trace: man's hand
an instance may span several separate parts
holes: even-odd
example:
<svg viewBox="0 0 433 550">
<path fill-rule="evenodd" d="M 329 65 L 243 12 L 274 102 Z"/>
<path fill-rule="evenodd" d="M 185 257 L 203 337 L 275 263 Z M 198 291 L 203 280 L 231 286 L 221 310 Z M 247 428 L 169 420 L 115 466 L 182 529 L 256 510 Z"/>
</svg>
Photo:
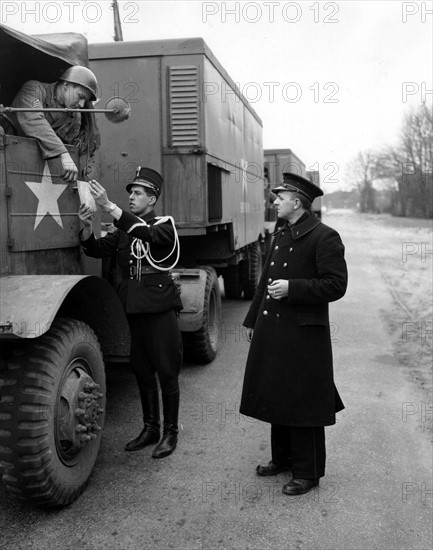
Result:
<svg viewBox="0 0 433 550">
<path fill-rule="evenodd" d="M 100 183 L 95 180 L 90 180 L 89 183 L 90 191 L 98 206 L 104 210 L 106 210 L 113 204 L 109 201 L 106 190 L 104 188 Z"/>
<path fill-rule="evenodd" d="M 288 296 L 289 282 L 288 280 L 279 279 L 274 281 L 268 285 L 268 291 L 271 297 L 275 299 L 280 300 Z"/>
<path fill-rule="evenodd" d="M 71 183 L 77 181 L 78 175 L 78 171 L 77 167 L 68 152 L 60 154 L 60 158 L 62 166 L 62 177 L 66 182 Z"/>
<path fill-rule="evenodd" d="M 94 213 L 92 209 L 84 204 L 80 204 L 79 210 L 78 214 L 79 218 L 85 227 L 87 226 L 91 226 L 92 224 L 93 217 Z"/>
<path fill-rule="evenodd" d="M 252 340 L 253 335 L 254 331 L 254 329 L 252 328 L 247 328 L 246 331 L 246 337 L 248 342 L 250 343 Z"/>
<path fill-rule="evenodd" d="M 81 234 L 81 239 L 85 241 L 92 235 L 92 222 L 94 214 L 93 210 L 87 206 L 82 203 L 79 208 L 78 216 L 82 223 L 83 227 Z"/>
</svg>

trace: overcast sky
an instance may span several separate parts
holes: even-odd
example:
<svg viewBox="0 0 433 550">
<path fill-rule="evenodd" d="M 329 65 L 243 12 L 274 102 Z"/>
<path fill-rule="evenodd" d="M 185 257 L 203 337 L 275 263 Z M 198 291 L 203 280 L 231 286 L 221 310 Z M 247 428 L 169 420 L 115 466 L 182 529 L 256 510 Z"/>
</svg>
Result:
<svg viewBox="0 0 433 550">
<path fill-rule="evenodd" d="M 124 40 L 141 40 L 201 36 L 251 103 L 263 122 L 264 148 L 291 148 L 311 169 L 320 168 L 323 186 L 327 193 L 347 185 L 346 164 L 361 150 L 396 144 L 404 113 L 426 101 L 432 103 L 432 50 L 433 2 L 359 1 L 319 2 L 309 1 L 287 2 L 267 1 L 263 2 L 135 1 L 119 0 Z M 72 31 L 84 33 L 90 42 L 112 41 L 113 36 L 113 16 L 109 0 L 99 2 L 71 0 L 25 2 L 2 0 L 0 7 L 2 23 L 29 34 Z"/>
</svg>

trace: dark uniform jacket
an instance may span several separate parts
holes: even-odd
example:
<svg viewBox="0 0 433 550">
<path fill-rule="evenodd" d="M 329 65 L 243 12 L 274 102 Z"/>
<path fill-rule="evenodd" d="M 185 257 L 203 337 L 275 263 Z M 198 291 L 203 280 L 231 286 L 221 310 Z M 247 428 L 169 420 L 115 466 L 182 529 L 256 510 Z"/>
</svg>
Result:
<svg viewBox="0 0 433 550">
<path fill-rule="evenodd" d="M 98 258 L 115 256 L 115 267 L 117 276 L 114 284 L 125 310 L 128 314 L 143 313 L 161 313 L 171 309 L 182 310 L 182 304 L 177 288 L 171 275 L 168 271 L 159 271 L 150 265 L 146 258 L 141 259 L 141 279 L 139 275 L 140 263 L 131 250 L 131 245 L 136 238 L 150 245 L 150 253 L 156 261 L 164 260 L 159 266 L 170 266 L 173 262 L 176 254 L 173 248 L 175 241 L 175 233 L 171 221 L 167 218 L 156 218 L 153 210 L 141 218 L 123 210 L 120 220 L 115 222 L 117 230 L 99 239 L 93 235 L 81 243 L 87 256 Z"/>
<path fill-rule="evenodd" d="M 330 329 L 327 303 L 340 299 L 345 293 L 347 284 L 347 270 L 344 258 L 344 247 L 338 233 L 324 224 L 312 213 L 306 213 L 292 226 L 286 223 L 277 230 L 259 285 L 244 323 L 245 327 L 254 328 L 254 333 L 247 362 L 240 409 L 241 413 L 270 423 L 291 426 L 322 426 L 335 424 L 335 412 L 344 408 L 334 384 Z M 289 280 L 289 296 L 281 300 L 273 299 L 267 291 L 267 284 L 278 279 Z"/>
</svg>

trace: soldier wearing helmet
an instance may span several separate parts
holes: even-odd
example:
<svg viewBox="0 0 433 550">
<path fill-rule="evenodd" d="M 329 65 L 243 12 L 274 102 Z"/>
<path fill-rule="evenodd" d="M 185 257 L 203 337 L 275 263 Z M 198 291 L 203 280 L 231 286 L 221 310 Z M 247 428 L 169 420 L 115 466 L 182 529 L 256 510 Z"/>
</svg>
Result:
<svg viewBox="0 0 433 550">
<path fill-rule="evenodd" d="M 69 183 L 76 181 L 78 176 L 84 177 L 89 170 L 91 158 L 99 144 L 99 137 L 93 113 L 65 112 L 40 112 L 34 111 L 13 113 L 13 118 L 20 135 L 37 139 L 44 159 L 59 157 L 62 165 L 62 178 Z M 90 69 L 82 66 L 72 66 L 63 73 L 57 82 L 51 83 L 43 83 L 36 80 L 27 81 L 21 88 L 12 103 L 12 107 L 47 108 L 66 108 L 70 109 L 85 108 L 91 108 L 91 102 L 97 100 L 97 89 L 98 85 L 96 77 Z M 80 158 L 79 167 L 76 166 L 66 148 L 65 144 L 78 146 Z"/>
</svg>

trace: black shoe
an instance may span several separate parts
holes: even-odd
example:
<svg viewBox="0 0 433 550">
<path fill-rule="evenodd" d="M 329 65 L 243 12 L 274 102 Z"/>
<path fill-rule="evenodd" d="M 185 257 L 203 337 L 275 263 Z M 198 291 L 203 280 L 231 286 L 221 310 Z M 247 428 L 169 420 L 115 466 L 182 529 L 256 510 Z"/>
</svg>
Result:
<svg viewBox="0 0 433 550">
<path fill-rule="evenodd" d="M 300 495 L 304 494 L 308 492 L 319 484 L 319 478 L 305 479 L 298 479 L 292 478 L 289 482 L 284 485 L 282 489 L 282 492 L 287 495 Z"/>
<path fill-rule="evenodd" d="M 141 449 L 158 441 L 160 436 L 160 432 L 159 428 L 155 428 L 145 425 L 144 429 L 141 432 L 137 437 L 126 444 L 125 449 L 127 451 L 136 451 Z"/>
<path fill-rule="evenodd" d="M 291 466 L 287 465 L 276 465 L 271 461 L 266 465 L 258 465 L 256 469 L 256 473 L 261 476 L 273 476 L 278 474 L 284 471 L 289 471 Z"/>
<path fill-rule="evenodd" d="M 178 435 L 177 437 L 177 432 L 173 432 L 168 430 L 164 432 L 163 436 L 159 444 L 155 448 L 152 454 L 152 458 L 163 458 L 171 454 L 175 449 L 177 445 Z"/>
</svg>

